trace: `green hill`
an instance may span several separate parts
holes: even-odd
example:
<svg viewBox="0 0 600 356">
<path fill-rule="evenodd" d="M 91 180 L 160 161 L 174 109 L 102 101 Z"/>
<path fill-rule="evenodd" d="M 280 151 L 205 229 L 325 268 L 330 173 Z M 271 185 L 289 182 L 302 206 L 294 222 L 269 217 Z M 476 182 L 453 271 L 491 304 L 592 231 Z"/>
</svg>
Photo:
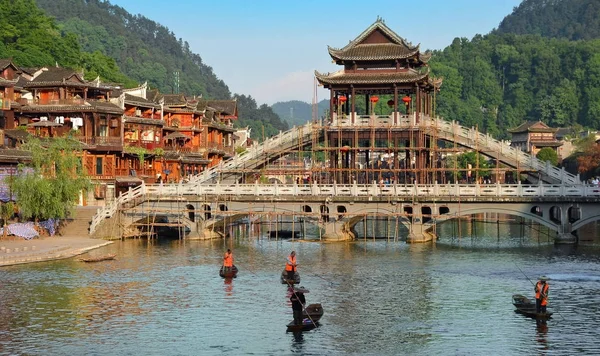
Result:
<svg viewBox="0 0 600 356">
<path fill-rule="evenodd" d="M 293 101 L 279 102 L 272 105 L 272 109 L 278 116 L 284 120 L 291 126 L 300 126 L 313 119 L 312 109 L 312 104 L 296 100 L 291 100 Z M 318 103 L 318 109 L 317 118 L 321 118 L 329 108 L 329 104 L 328 100 L 323 100 Z"/>
<path fill-rule="evenodd" d="M 521 35 L 532 34 L 552 38 L 560 38 L 572 40 L 586 40 L 600 38 L 600 1 L 596 0 L 524 0 L 519 6 L 515 7 L 512 13 L 504 18 L 495 33 L 502 34 L 512 33 Z"/>
</svg>

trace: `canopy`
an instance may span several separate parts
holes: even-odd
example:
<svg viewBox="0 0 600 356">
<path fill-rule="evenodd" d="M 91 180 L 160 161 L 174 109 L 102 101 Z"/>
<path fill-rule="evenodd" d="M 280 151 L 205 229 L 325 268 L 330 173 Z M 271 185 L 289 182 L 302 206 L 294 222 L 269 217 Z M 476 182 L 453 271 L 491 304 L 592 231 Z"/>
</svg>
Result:
<svg viewBox="0 0 600 356">
<path fill-rule="evenodd" d="M 191 140 L 191 137 L 188 136 L 179 132 L 174 132 L 167 135 L 162 139 L 165 140 L 170 140 L 179 139 L 179 138 Z"/>
</svg>

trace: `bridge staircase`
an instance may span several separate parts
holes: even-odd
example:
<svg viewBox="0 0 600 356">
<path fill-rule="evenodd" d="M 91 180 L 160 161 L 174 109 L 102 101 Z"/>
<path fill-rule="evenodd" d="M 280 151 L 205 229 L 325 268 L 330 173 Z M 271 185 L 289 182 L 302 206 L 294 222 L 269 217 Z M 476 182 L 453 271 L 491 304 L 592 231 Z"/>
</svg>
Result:
<svg viewBox="0 0 600 356">
<path fill-rule="evenodd" d="M 410 120 L 400 122 L 399 127 L 409 129 L 420 129 L 434 137 L 456 143 L 465 147 L 470 148 L 507 165 L 528 172 L 537 172 L 529 180 L 534 181 L 539 178 L 546 183 L 553 184 L 581 184 L 579 177 L 542 161 L 531 155 L 514 148 L 507 143 L 495 139 L 472 128 L 463 127 L 454 121 L 450 122 L 437 118 L 422 116 L 417 124 L 414 114 Z M 220 183 L 233 183 L 238 182 L 241 175 L 239 170 L 246 170 L 257 169 L 287 153 L 312 144 L 318 139 L 315 135 L 321 135 L 323 131 L 311 123 L 290 129 L 266 140 L 261 144 L 254 145 L 245 152 L 206 170 L 200 174 L 192 177 L 187 183 L 180 184 L 176 190 L 180 192 L 194 191 L 198 185 Z M 134 199 L 142 197 L 146 194 L 146 186 L 142 185 L 120 196 L 115 200 L 99 210 L 92 220 L 90 227 L 90 233 L 94 232 L 103 219 L 112 217 L 120 206 L 126 203 L 136 205 Z"/>
</svg>

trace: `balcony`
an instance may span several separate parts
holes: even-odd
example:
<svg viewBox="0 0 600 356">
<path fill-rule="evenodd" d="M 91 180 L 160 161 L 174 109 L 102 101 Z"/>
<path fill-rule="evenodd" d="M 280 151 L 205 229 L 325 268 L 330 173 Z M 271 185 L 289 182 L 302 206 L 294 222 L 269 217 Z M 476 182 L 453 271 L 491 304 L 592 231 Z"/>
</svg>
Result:
<svg viewBox="0 0 600 356">
<path fill-rule="evenodd" d="M 97 147 L 95 148 L 101 147 L 107 149 L 122 150 L 123 146 L 121 137 L 109 137 L 105 136 L 87 137 L 79 136 L 75 138 L 80 142 L 81 142 L 87 146 L 92 147 Z"/>
<path fill-rule="evenodd" d="M 80 98 L 74 99 L 76 98 L 70 99 L 32 99 L 20 98 L 18 102 L 22 105 L 44 105 L 55 106 L 59 105 L 72 106 L 79 106 L 86 105 L 85 100 Z"/>
</svg>

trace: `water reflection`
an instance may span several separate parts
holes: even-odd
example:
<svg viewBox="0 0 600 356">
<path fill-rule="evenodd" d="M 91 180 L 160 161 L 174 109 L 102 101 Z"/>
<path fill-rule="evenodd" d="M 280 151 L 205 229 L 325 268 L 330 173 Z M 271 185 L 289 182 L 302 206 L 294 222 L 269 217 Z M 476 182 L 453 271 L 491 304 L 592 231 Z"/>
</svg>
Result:
<svg viewBox="0 0 600 356">
<path fill-rule="evenodd" d="M 556 354 L 600 354 L 595 334 L 600 326 L 600 246 L 565 248 L 538 242 L 537 237 L 510 237 L 502 237 L 474 236 L 446 243 L 408 245 L 401 242 L 373 241 L 332 244 L 244 239 L 153 244 L 136 241 L 119 242 L 99 252 L 118 254 L 117 260 L 91 266 L 68 260 L 0 269 L 0 354 L 154 354 L 158 355 L 183 354 L 221 355 L 260 354 L 278 355 L 299 354 L 372 354 L 383 355 L 480 354 L 483 349 L 494 350 L 495 354 L 527 354 L 545 352 Z M 302 285 L 308 289 L 307 303 L 321 302 L 325 311 L 320 328 L 304 333 L 285 333 L 292 318 L 289 286 L 280 284 L 282 262 L 293 248 L 302 260 Z M 514 265 L 532 278 L 545 274 L 553 280 L 550 307 L 560 319 L 534 326 L 533 321 L 515 313 L 510 297 L 516 293 L 533 294 L 533 286 Z M 236 250 L 236 265 L 244 269 L 235 282 L 216 276 L 225 243 Z M 251 325 L 240 332 L 239 325 Z"/>
</svg>

